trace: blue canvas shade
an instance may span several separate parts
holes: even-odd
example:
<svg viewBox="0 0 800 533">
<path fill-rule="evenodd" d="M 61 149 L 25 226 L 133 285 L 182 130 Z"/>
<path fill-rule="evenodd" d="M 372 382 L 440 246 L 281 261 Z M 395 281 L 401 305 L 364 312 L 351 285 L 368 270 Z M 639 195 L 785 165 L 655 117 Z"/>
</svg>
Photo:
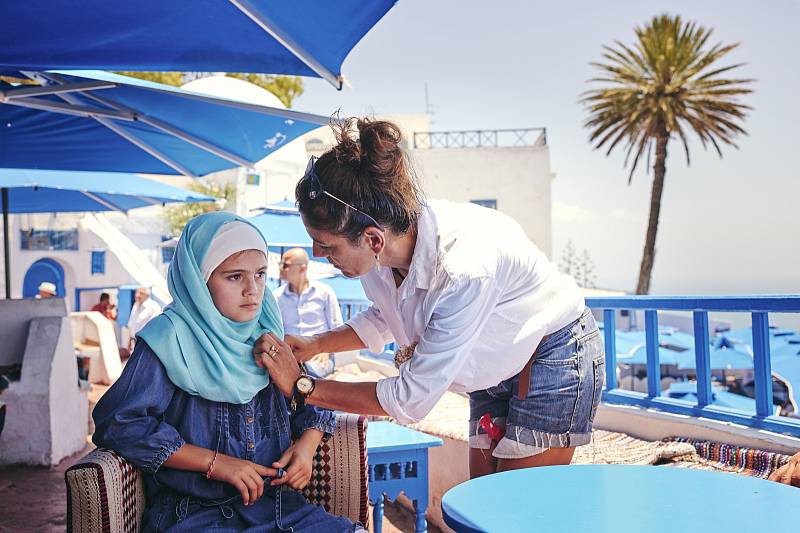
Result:
<svg viewBox="0 0 800 533">
<path fill-rule="evenodd" d="M 120 173 L 55 171 L 0 168 L 0 187 L 8 192 L 8 214 L 71 212 L 125 211 L 136 208 L 178 202 L 211 202 L 217 199 L 206 195 L 175 187 L 133 174 Z"/>
<path fill-rule="evenodd" d="M 327 117 L 204 95 L 169 86 L 98 71 L 75 71 L 70 73 L 47 72 L 21 72 L 16 75 L 32 78 L 43 86 L 12 85 L 0 82 L 0 168 L 28 168 L 87 171 L 134 172 L 198 176 L 225 169 L 252 165 L 299 136 L 330 121 Z"/>
<path fill-rule="evenodd" d="M 205 72 L 250 72 L 322 77 L 338 88 L 342 85 L 341 64 L 351 50 L 394 4 L 396 0 L 335 0 L 296 0 L 277 2 L 262 0 L 201 0 L 183 1 L 139 0 L 128 2 L 101 0 L 28 0 L 0 2 L 0 70 L 35 70 L 80 69 Z"/>
<path fill-rule="evenodd" d="M 348 278 L 341 275 L 337 275 L 332 277 L 318 280 L 332 287 L 340 301 L 355 302 L 361 302 L 366 305 L 369 301 L 363 289 L 363 286 L 360 280 L 356 278 Z"/>
<path fill-rule="evenodd" d="M 216 198 L 174 187 L 135 175 L 118 173 L 51 171 L 0 168 L 0 191 L 3 215 L 6 298 L 10 298 L 10 263 L 8 214 L 29 213 L 119 211 L 127 211 L 135 208 L 177 202 L 210 202 Z"/>
<path fill-rule="evenodd" d="M 770 359 L 772 373 L 789 385 L 790 400 L 797 411 L 800 407 L 800 336 L 793 330 L 771 326 L 769 333 Z M 734 346 L 736 350 L 752 354 L 753 337 L 751 328 L 744 328 L 722 333 L 724 343 Z"/>
<path fill-rule="evenodd" d="M 755 400 L 746 396 L 729 392 L 717 384 L 712 384 L 712 401 L 714 405 L 736 409 L 755 414 L 756 408 Z M 697 382 L 675 382 L 664 392 L 665 396 L 686 401 L 694 404 L 698 404 L 697 387 Z M 776 404 L 776 413 L 779 408 Z"/>
<path fill-rule="evenodd" d="M 281 253 L 287 249 L 296 247 L 305 249 L 310 253 L 312 241 L 306 230 L 301 218 L 299 212 L 292 202 L 282 201 L 265 207 L 261 214 L 254 216 L 249 219 L 264 235 L 272 252 Z"/>
</svg>

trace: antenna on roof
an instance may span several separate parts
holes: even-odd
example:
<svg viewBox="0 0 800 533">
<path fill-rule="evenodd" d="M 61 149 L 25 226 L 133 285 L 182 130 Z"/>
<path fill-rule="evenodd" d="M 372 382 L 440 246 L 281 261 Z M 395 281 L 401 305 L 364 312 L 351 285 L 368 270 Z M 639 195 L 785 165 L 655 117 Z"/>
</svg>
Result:
<svg viewBox="0 0 800 533">
<path fill-rule="evenodd" d="M 437 113 L 435 105 L 430 103 L 428 85 L 427 81 L 424 83 L 425 97 L 425 112 L 430 118 L 430 123 L 432 124 L 436 123 L 433 117 Z"/>
</svg>

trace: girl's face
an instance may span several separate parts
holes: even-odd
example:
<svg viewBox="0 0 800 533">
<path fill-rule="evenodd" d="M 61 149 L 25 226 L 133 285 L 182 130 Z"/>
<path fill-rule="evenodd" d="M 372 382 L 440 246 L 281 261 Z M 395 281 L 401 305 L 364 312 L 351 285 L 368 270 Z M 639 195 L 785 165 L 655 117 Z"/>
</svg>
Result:
<svg viewBox="0 0 800 533">
<path fill-rule="evenodd" d="M 327 231 L 315 229 L 306 224 L 306 230 L 313 240 L 312 251 L 314 257 L 325 257 L 332 264 L 341 271 L 344 276 L 350 278 L 357 278 L 369 272 L 376 265 L 375 255 L 364 235 L 359 238 L 358 245 L 354 245 L 345 237 Z"/>
<path fill-rule="evenodd" d="M 216 307 L 222 315 L 231 320 L 238 322 L 247 322 L 254 319 L 260 312 L 265 289 L 267 263 L 265 255 L 261 250 L 246 250 L 230 256 L 215 269 L 206 284 Z"/>
</svg>

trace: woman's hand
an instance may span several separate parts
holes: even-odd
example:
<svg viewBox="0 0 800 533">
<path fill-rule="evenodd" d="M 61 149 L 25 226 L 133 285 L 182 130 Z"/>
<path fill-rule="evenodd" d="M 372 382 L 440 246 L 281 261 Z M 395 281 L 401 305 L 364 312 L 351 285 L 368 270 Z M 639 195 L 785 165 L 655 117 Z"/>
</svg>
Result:
<svg viewBox="0 0 800 533">
<path fill-rule="evenodd" d="M 284 396 L 288 397 L 292 395 L 296 381 L 301 375 L 298 363 L 289 345 L 272 333 L 265 333 L 257 342 L 254 348 L 254 353 L 258 366 L 266 368 L 272 380 Z"/>
<path fill-rule="evenodd" d="M 800 487 L 800 453 L 797 453 L 784 465 L 774 472 L 768 479 L 789 485 Z"/>
<path fill-rule="evenodd" d="M 318 336 L 301 336 L 285 335 L 285 341 L 291 348 L 295 357 L 298 362 L 306 362 L 310 360 L 315 356 L 322 352 L 319 346 Z"/>
<path fill-rule="evenodd" d="M 309 483 L 312 471 L 312 462 L 323 433 L 313 428 L 305 431 L 301 437 L 286 450 L 278 461 L 273 463 L 273 468 L 282 468 L 286 469 L 286 475 L 281 478 L 277 478 L 270 482 L 272 486 L 287 484 L 295 490 L 302 490 Z"/>
<path fill-rule="evenodd" d="M 264 494 L 264 482 L 263 477 L 270 477 L 274 478 L 279 474 L 276 469 L 263 466 L 256 463 L 222 454 L 218 454 L 211 475 L 211 479 L 227 483 L 235 487 L 241 494 L 244 505 L 252 505 Z"/>
</svg>

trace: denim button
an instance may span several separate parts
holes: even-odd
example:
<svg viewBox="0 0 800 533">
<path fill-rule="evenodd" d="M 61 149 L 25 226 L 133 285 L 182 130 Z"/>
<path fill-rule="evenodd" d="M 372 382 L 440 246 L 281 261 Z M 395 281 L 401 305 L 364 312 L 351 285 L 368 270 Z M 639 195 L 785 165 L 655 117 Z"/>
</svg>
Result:
<svg viewBox="0 0 800 533">
<path fill-rule="evenodd" d="M 251 440 L 249 443 L 248 441 L 248 447 L 249 449 L 253 449 L 254 448 L 254 444 Z"/>
<path fill-rule="evenodd" d="M 254 420 L 254 418 L 252 417 L 247 417 L 247 423 L 249 424 L 253 424 Z"/>
</svg>

